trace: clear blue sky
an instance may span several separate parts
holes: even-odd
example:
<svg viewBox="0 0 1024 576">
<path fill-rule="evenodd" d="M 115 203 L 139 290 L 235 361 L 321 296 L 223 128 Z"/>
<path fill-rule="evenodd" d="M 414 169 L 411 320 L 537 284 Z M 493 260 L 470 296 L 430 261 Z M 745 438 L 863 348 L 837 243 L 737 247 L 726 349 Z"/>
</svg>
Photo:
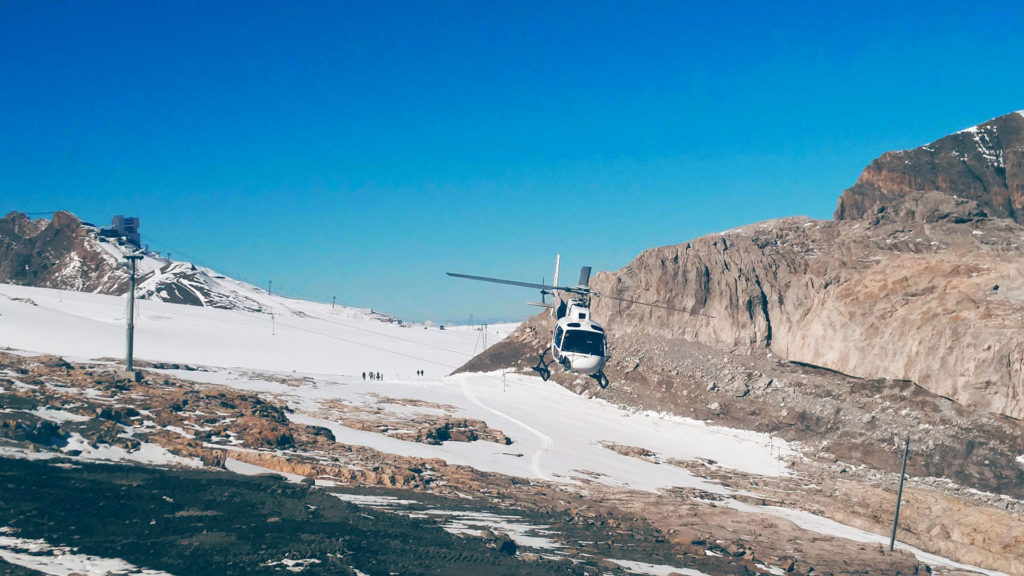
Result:
<svg viewBox="0 0 1024 576">
<path fill-rule="evenodd" d="M 887 150 L 911 148 L 1024 106 L 1024 76 L 1021 72 L 1024 8 L 1013 2 L 426 2 L 0 1 L 0 213 L 69 210 L 88 221 L 106 225 L 113 214 L 139 216 L 144 243 L 167 253 L 297 297 L 378 309 L 411 320 L 521 319 L 537 310 L 522 304 L 536 296 L 527 290 L 450 279 L 447 270 L 535 281 L 550 279 L 556 251 L 570 277 L 585 263 L 599 270 L 618 270 L 643 250 L 762 220 L 792 215 L 830 218 L 838 196 L 871 160 Z"/>
</svg>

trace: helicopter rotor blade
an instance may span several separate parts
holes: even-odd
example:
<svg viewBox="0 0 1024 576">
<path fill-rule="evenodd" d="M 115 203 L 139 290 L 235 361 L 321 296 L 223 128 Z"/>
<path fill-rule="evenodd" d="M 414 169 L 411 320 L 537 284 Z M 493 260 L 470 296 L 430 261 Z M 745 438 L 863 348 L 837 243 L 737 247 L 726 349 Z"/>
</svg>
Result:
<svg viewBox="0 0 1024 576">
<path fill-rule="evenodd" d="M 581 268 L 579 280 L 579 285 L 585 287 L 589 287 L 589 282 L 591 271 L 591 266 L 585 266 Z"/>
<path fill-rule="evenodd" d="M 671 311 L 711 318 L 715 318 L 715 316 L 698 312 L 688 311 L 659 304 L 643 302 L 635 300 L 595 293 L 595 295 L 601 298 L 606 298 L 623 302 L 640 305 L 664 309 Z"/>
<path fill-rule="evenodd" d="M 562 287 L 543 284 L 523 282 L 517 281 L 477 276 L 448 272 L 447 275 L 454 277 L 510 285 L 536 289 L 541 290 L 546 290 L 573 291 L 572 287 Z"/>
</svg>

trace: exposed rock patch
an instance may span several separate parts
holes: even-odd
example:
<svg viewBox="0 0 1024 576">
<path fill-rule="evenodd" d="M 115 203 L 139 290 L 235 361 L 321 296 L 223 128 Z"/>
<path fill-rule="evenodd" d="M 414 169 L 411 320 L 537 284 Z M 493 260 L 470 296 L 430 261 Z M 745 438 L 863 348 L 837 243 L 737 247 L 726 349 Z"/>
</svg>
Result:
<svg viewBox="0 0 1024 576">
<path fill-rule="evenodd" d="M 362 406 L 352 405 L 339 402 L 322 402 L 324 415 L 351 428 L 383 434 L 398 439 L 434 445 L 449 441 L 464 442 L 489 441 L 505 445 L 511 444 L 512 440 L 499 430 L 491 428 L 484 421 L 450 416 L 445 412 L 454 411 L 454 407 L 445 407 L 438 405 L 426 406 L 421 402 L 416 402 L 393 399 L 385 399 L 387 404 L 415 407 L 419 406 L 431 410 L 422 412 L 415 411 L 407 412 L 371 411 Z"/>
<path fill-rule="evenodd" d="M 128 276 L 119 266 L 115 258 L 98 247 L 96 239 L 77 217 L 68 212 L 55 212 L 51 220 L 31 220 L 24 214 L 12 212 L 0 219 L 0 263 L 0 282 L 97 293 L 116 294 L 122 293 L 127 289 Z"/>
</svg>

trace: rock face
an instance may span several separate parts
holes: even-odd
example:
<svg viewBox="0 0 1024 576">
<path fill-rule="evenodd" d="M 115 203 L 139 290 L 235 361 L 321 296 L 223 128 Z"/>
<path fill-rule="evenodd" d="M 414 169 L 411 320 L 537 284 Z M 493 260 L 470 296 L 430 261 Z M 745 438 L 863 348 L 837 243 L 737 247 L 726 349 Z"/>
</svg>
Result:
<svg viewBox="0 0 1024 576">
<path fill-rule="evenodd" d="M 872 163 L 855 186 L 844 193 L 834 222 L 797 217 L 758 223 L 676 245 L 646 250 L 622 270 L 596 274 L 590 284 L 599 293 L 670 307 L 683 312 L 596 298 L 593 313 L 609 331 L 613 359 L 615 339 L 633 335 L 680 338 L 741 354 L 767 354 L 864 378 L 889 378 L 914 381 L 930 391 L 974 408 L 1024 418 L 1024 234 L 1024 229 L 1014 218 L 1023 218 L 1024 192 L 1024 116 L 1013 113 L 910 152 L 889 153 Z M 487 351 L 491 357 L 514 356 L 550 338 L 541 321 L 527 322 L 501 346 Z"/>
<path fill-rule="evenodd" d="M 872 212 L 880 204 L 888 204 L 914 191 L 938 190 L 948 194 L 976 201 L 981 209 L 991 216 L 1010 218 L 1024 224 L 1024 112 L 1015 112 L 956 133 L 912 150 L 886 153 L 869 165 L 853 187 L 846 190 L 840 198 L 835 215 L 836 220 L 857 220 Z"/>
<path fill-rule="evenodd" d="M 56 212 L 51 220 L 32 220 L 19 212 L 12 212 L 0 220 L 0 283 L 5 283 L 117 295 L 126 294 L 129 284 L 128 272 L 122 266 L 126 252 L 135 251 L 135 246 L 119 244 L 101 237 L 97 228 L 84 224 L 70 212 Z M 258 290 L 187 262 L 174 262 L 144 250 L 138 269 L 136 296 L 141 299 L 154 299 L 171 303 L 259 312 L 265 310 L 262 303 L 251 297 L 251 293 Z"/>
<path fill-rule="evenodd" d="M 127 290 L 128 276 L 119 266 L 116 258 L 99 247 L 98 242 L 78 218 L 68 212 L 55 212 L 51 221 L 31 220 L 24 214 L 12 212 L 0 220 L 0 282 L 97 293 L 122 294 Z"/>
<path fill-rule="evenodd" d="M 752 225 L 683 244 L 648 250 L 619 272 L 598 274 L 591 283 L 598 292 L 708 315 L 701 316 L 599 299 L 593 312 L 613 334 L 652 332 L 666 337 L 681 337 L 746 354 L 770 352 L 785 359 L 820 366 L 860 377 L 906 379 L 969 406 L 1017 417 L 1024 417 L 1024 275 L 1024 253 L 1019 245 L 1024 229 L 1009 219 L 977 218 L 977 203 L 930 192 L 912 194 L 904 205 L 859 221 L 822 222 L 797 217 Z"/>
</svg>

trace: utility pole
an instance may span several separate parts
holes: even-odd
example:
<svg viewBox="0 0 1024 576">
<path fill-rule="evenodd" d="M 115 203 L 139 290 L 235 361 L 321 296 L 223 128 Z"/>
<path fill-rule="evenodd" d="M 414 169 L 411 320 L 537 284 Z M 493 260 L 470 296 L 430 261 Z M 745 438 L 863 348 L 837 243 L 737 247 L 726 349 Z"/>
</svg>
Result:
<svg viewBox="0 0 1024 576">
<path fill-rule="evenodd" d="M 126 366 L 125 371 L 133 371 L 133 348 L 134 326 L 134 295 L 136 284 L 136 264 L 143 256 L 138 253 L 124 255 L 130 267 L 130 288 L 128 292 L 127 336 Z"/>
<path fill-rule="evenodd" d="M 272 280 L 268 280 L 268 295 L 271 295 L 272 293 Z"/>
<path fill-rule="evenodd" d="M 900 479 L 899 483 L 897 500 L 890 544 L 890 551 L 894 551 L 894 545 L 895 541 L 903 487 L 906 468 L 909 452 L 909 442 L 910 438 L 909 433 L 906 439 L 905 448 Z"/>
<path fill-rule="evenodd" d="M 332 309 L 336 308 L 335 307 L 336 296 L 332 296 Z"/>
<path fill-rule="evenodd" d="M 487 325 L 486 323 L 482 325 L 483 335 L 483 350 L 487 350 Z"/>
</svg>

